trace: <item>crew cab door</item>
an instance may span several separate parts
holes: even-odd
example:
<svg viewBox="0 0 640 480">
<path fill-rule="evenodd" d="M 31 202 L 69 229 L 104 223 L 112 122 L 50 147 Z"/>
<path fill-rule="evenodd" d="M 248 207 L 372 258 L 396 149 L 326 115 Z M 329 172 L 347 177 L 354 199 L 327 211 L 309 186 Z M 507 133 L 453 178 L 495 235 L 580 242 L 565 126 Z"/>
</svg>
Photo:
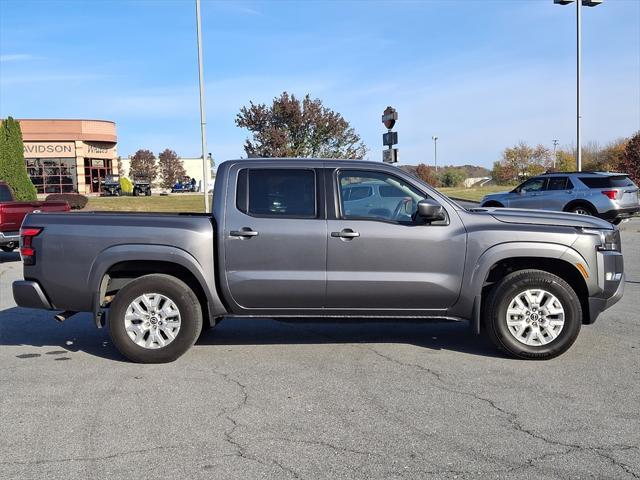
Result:
<svg viewBox="0 0 640 480">
<path fill-rule="evenodd" d="M 544 189 L 537 198 L 536 204 L 534 208 L 548 210 L 562 211 L 567 204 L 575 197 L 573 190 L 574 186 L 570 179 L 566 176 L 553 176 L 548 178 Z"/>
<path fill-rule="evenodd" d="M 268 165 L 247 161 L 247 165 L 236 165 L 230 171 L 227 186 L 226 204 L 222 240 L 224 244 L 224 270 L 226 295 L 233 304 L 233 311 L 279 310 L 294 309 L 292 313 L 307 309 L 320 309 L 324 305 L 326 281 L 326 258 L 327 228 L 324 209 L 323 184 L 319 169 L 323 164 L 310 161 L 303 167 L 274 166 L 273 160 Z"/>
<path fill-rule="evenodd" d="M 541 196 L 546 184 L 546 178 L 539 178 L 541 177 L 528 180 L 518 187 L 513 193 L 509 195 L 508 207 L 515 208 L 522 208 L 539 209 L 542 202 Z"/>
<path fill-rule="evenodd" d="M 457 214 L 450 205 L 443 205 L 447 211 L 446 220 L 425 224 L 411 220 L 419 200 L 430 197 L 426 192 L 397 175 L 384 171 L 352 169 L 338 169 L 329 174 L 332 191 L 327 193 L 327 198 L 334 201 L 328 203 L 327 308 L 340 311 L 365 313 L 378 315 L 410 312 L 441 313 L 456 302 L 460 291 L 466 251 L 466 232 Z M 342 194 L 357 185 L 373 185 L 373 196 L 368 198 L 369 208 L 362 213 L 357 205 Z"/>
</svg>

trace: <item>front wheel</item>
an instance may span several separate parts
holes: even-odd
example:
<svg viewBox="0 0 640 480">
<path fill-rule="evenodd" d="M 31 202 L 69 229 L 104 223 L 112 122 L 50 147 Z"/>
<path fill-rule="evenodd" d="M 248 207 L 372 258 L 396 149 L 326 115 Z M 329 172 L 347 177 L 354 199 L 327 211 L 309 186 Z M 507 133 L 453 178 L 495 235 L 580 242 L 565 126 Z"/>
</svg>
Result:
<svg viewBox="0 0 640 480">
<path fill-rule="evenodd" d="M 117 349 L 129 360 L 140 363 L 164 363 L 174 361 L 183 354 L 194 344 L 202 329 L 202 314 L 199 302 L 193 291 L 183 282 L 173 276 L 161 274 L 153 274 L 143 276 L 129 283 L 118 292 L 112 304 L 108 318 L 110 336 Z"/>
<path fill-rule="evenodd" d="M 511 273 L 494 286 L 487 299 L 484 311 L 485 330 L 489 338 L 497 347 L 515 358 L 541 360 L 550 359 L 562 354 L 569 349 L 576 339 L 582 323 L 582 308 L 578 296 L 568 283 L 558 276 L 540 270 L 528 269 Z"/>
<path fill-rule="evenodd" d="M 16 247 L 10 246 L 1 246 L 0 249 L 1 250 L 6 253 L 10 253 L 13 252 Z"/>
</svg>

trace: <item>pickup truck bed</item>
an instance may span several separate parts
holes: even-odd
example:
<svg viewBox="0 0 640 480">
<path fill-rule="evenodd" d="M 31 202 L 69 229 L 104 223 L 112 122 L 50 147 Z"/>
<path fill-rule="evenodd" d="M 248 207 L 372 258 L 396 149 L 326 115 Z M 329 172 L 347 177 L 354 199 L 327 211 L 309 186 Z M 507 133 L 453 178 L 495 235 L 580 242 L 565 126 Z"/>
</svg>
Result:
<svg viewBox="0 0 640 480">
<path fill-rule="evenodd" d="M 214 326 L 222 317 L 318 318 L 435 318 L 469 322 L 475 332 L 484 331 L 498 347 L 519 358 L 544 359 L 560 355 L 574 343 L 582 324 L 593 323 L 600 313 L 623 296 L 623 266 L 619 230 L 601 219 L 566 213 L 505 209 L 465 209 L 417 179 L 390 165 L 361 161 L 306 159 L 252 159 L 223 162 L 217 171 L 212 215 L 192 214 L 90 213 L 27 215 L 22 228 L 24 280 L 13 284 L 14 299 L 19 306 L 65 311 L 57 317 L 62 320 L 80 311 L 93 311 L 97 326 L 107 325 L 115 346 L 130 360 L 142 362 L 174 361 L 194 343 L 203 328 Z"/>
</svg>

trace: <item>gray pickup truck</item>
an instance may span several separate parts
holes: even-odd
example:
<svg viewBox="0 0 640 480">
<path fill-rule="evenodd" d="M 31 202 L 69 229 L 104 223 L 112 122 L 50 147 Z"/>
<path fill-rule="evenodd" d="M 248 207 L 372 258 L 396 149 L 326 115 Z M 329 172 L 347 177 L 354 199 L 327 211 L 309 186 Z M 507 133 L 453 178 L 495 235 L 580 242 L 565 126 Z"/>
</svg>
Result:
<svg viewBox="0 0 640 480">
<path fill-rule="evenodd" d="M 499 348 L 520 359 L 548 359 L 561 354 L 574 343 L 582 324 L 592 324 L 600 313 L 622 298 L 624 283 L 620 236 L 617 227 L 597 218 L 561 212 L 485 208 L 467 209 L 394 166 L 361 161 L 294 159 L 250 159 L 224 162 L 217 171 L 212 215 L 112 213 L 29 214 L 22 225 L 21 240 L 24 280 L 13 283 L 13 295 L 18 306 L 63 311 L 56 316 L 61 321 L 78 312 L 93 312 L 97 327 L 107 325 L 114 345 L 131 361 L 150 363 L 174 361 L 194 344 L 203 329 L 213 327 L 222 317 L 317 318 L 418 319 L 431 318 L 468 321 L 476 333 L 485 332 Z"/>
</svg>

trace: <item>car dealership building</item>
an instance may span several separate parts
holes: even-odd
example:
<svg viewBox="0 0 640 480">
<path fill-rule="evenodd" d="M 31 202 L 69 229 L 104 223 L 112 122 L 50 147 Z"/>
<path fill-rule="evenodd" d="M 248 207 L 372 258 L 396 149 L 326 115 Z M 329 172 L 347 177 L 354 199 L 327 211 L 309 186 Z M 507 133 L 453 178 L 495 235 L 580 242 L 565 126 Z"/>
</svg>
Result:
<svg viewBox="0 0 640 480">
<path fill-rule="evenodd" d="M 101 120 L 19 119 L 24 143 L 24 155 L 28 174 L 39 194 L 75 192 L 82 193 L 100 193 L 102 181 L 107 174 L 117 174 L 116 126 L 114 122 Z"/>
</svg>

